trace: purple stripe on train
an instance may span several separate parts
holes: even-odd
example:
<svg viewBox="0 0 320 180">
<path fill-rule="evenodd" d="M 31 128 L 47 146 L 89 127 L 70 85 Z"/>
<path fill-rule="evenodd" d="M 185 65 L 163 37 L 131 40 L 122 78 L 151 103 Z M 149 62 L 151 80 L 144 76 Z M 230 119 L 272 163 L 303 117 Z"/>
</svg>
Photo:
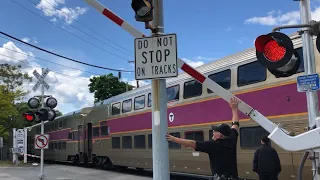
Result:
<svg viewBox="0 0 320 180">
<path fill-rule="evenodd" d="M 56 132 L 51 132 L 47 133 L 50 135 L 50 140 L 54 140 L 67 139 L 68 137 L 68 133 L 72 130 L 68 129 L 64 129 L 66 130 L 54 131 Z"/>
<path fill-rule="evenodd" d="M 239 98 L 260 112 L 265 116 L 271 116 L 289 114 L 307 112 L 306 97 L 305 93 L 301 93 L 297 92 L 296 83 L 292 84 L 286 85 L 238 95 Z M 213 100 L 171 108 L 168 108 L 168 118 L 171 111 L 174 115 L 174 119 L 171 123 L 168 119 L 168 124 L 170 127 L 175 126 L 188 125 L 202 123 L 219 122 L 217 121 L 231 120 L 231 113 L 228 103 L 221 99 L 213 99 Z M 110 128 L 110 133 L 114 133 L 126 131 L 132 131 L 152 128 L 151 112 L 147 113 L 108 121 L 108 125 Z M 239 114 L 240 118 L 247 118 L 247 116 L 240 112 Z"/>
</svg>

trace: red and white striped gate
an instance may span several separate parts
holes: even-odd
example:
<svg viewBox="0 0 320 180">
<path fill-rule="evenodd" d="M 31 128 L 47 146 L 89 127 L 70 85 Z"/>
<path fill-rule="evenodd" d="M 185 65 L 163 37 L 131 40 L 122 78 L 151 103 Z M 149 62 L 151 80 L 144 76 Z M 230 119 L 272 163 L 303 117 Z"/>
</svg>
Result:
<svg viewBox="0 0 320 180">
<path fill-rule="evenodd" d="M 318 132 L 320 132 L 320 130 L 313 131 L 309 131 L 305 133 L 305 137 L 290 137 L 285 129 L 283 129 L 269 120 L 259 112 L 251 107 L 240 99 L 236 97 L 240 101 L 238 106 L 240 111 L 248 116 L 262 126 L 266 130 L 270 133 L 269 138 L 286 150 L 293 151 L 297 151 L 309 149 L 313 145 L 312 149 L 316 147 L 320 147 L 320 141 L 316 142 L 312 141 L 308 137 L 315 136 L 319 136 Z M 206 76 L 202 74 L 190 66 L 178 57 L 178 67 L 184 71 L 199 82 L 223 99 L 229 103 L 230 99 L 235 97 L 234 95 Z M 95 0 L 84 0 L 102 14 L 111 20 L 126 31 L 135 37 L 135 38 L 146 37 L 144 34 L 107 8 L 97 1 Z M 297 145 L 297 141 L 304 142 L 299 146 Z M 305 140 L 308 139 L 308 142 Z"/>
</svg>

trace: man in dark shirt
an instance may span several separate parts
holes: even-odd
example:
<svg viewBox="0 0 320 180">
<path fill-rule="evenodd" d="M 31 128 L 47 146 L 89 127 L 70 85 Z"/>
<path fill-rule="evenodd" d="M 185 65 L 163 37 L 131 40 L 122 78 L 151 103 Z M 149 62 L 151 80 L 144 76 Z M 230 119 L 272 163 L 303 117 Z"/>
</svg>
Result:
<svg viewBox="0 0 320 180">
<path fill-rule="evenodd" d="M 281 166 L 280 161 L 278 155 L 276 151 L 273 147 L 270 146 L 270 139 L 266 136 L 261 139 L 261 143 L 262 145 L 256 151 L 254 155 L 253 164 L 253 171 L 257 173 L 258 173 L 259 177 L 260 180 L 276 180 L 278 179 L 278 175 L 281 171 Z"/>
<path fill-rule="evenodd" d="M 237 159 L 236 150 L 238 134 L 239 123 L 238 112 L 238 106 L 239 100 L 235 98 L 232 98 L 229 104 L 232 110 L 232 125 L 231 129 L 227 124 L 221 124 L 217 126 L 212 126 L 213 134 L 213 138 L 212 136 L 213 141 L 198 141 L 190 140 L 174 137 L 168 134 L 166 137 L 168 141 L 172 141 L 185 146 L 193 148 L 197 151 L 206 152 L 209 156 L 210 164 L 212 173 L 215 179 L 227 180 L 232 179 L 238 179 L 237 164 Z"/>
</svg>

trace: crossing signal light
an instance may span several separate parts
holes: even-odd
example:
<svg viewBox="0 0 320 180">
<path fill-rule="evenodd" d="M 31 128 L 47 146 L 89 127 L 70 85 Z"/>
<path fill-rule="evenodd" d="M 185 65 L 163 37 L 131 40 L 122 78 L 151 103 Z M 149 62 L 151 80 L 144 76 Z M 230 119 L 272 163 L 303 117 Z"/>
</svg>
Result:
<svg viewBox="0 0 320 180">
<path fill-rule="evenodd" d="M 39 117 L 40 121 L 46 121 L 48 118 L 48 111 L 45 109 L 41 109 L 35 113 L 38 117 Z"/>
<path fill-rule="evenodd" d="M 148 22 L 153 20 L 153 11 L 152 0 L 132 0 L 131 6 L 132 8 L 135 12 L 135 18 L 137 21 L 144 22 Z"/>
<path fill-rule="evenodd" d="M 294 74 L 298 71 L 301 61 L 298 53 L 294 49 L 293 43 L 290 38 L 286 35 L 282 33 L 278 32 L 273 32 L 268 34 L 259 36 L 255 41 L 256 55 L 259 63 L 260 63 L 270 71 L 271 73 L 277 77 L 288 77 Z"/>
<path fill-rule="evenodd" d="M 29 112 L 23 113 L 23 117 L 28 121 L 32 121 L 35 120 L 35 113 L 31 111 L 27 111 Z"/>
<path fill-rule="evenodd" d="M 55 111 L 50 109 L 49 110 L 44 108 L 41 109 L 35 113 L 38 117 L 40 121 L 53 121 L 55 119 L 56 115 Z"/>
</svg>

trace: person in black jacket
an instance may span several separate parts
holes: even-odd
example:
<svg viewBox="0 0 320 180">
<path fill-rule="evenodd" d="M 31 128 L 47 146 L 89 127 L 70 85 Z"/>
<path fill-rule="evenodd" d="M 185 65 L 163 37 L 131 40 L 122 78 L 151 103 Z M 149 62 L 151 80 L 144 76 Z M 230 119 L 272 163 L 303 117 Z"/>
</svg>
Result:
<svg viewBox="0 0 320 180">
<path fill-rule="evenodd" d="M 184 146 L 193 148 L 197 151 L 203 152 L 208 154 L 213 178 L 215 180 L 238 180 L 237 157 L 237 149 L 236 151 L 237 144 L 237 140 L 239 135 L 238 131 L 239 127 L 238 106 L 239 100 L 235 98 L 232 98 L 229 104 L 231 108 L 232 114 L 232 128 L 227 124 L 221 124 L 217 126 L 212 126 L 213 133 L 212 140 L 204 141 L 197 141 L 175 137 L 169 134 L 166 135 L 166 140 L 180 144 Z"/>
<path fill-rule="evenodd" d="M 256 151 L 254 155 L 253 164 L 253 171 L 257 173 L 259 176 L 259 180 L 278 180 L 278 175 L 281 171 L 281 166 L 279 157 L 276 151 L 270 144 L 270 139 L 266 136 L 261 139 L 261 147 L 259 147 Z"/>
</svg>

